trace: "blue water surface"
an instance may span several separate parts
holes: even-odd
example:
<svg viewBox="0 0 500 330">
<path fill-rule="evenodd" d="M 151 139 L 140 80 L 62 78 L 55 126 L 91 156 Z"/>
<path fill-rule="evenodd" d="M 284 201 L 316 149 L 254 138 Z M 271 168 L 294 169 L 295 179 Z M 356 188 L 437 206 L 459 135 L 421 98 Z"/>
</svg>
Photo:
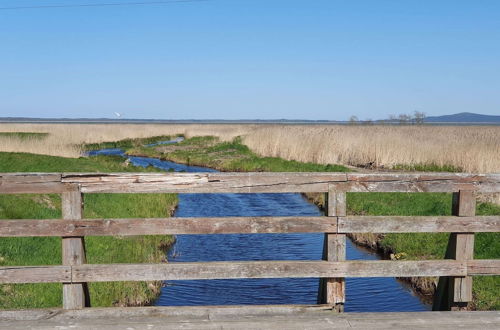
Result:
<svg viewBox="0 0 500 330">
<path fill-rule="evenodd" d="M 324 234 L 219 234 L 217 235 L 176 235 L 177 241 L 168 254 L 169 262 L 226 261 L 249 260 L 321 260 Z M 163 306 L 250 304 L 316 304 L 319 278 L 287 279 L 249 279 L 166 281 L 156 305 Z M 316 216 L 321 214 L 318 208 L 296 193 L 282 193 L 278 194 L 180 194 L 176 217 L 266 216 Z M 407 286 L 393 278 L 346 278 L 346 301 L 345 310 L 351 312 L 418 311 L 430 310 L 430 306 L 423 303 Z M 169 171 L 202 172 L 216 172 L 212 169 L 179 164 L 146 157 L 128 157 L 132 163 L 139 166 L 153 166 Z M 347 260 L 375 260 L 380 258 L 374 253 L 357 247 L 348 240 L 347 245 Z M 125 156 L 120 149 L 94 151 L 90 154 L 109 154 Z"/>
</svg>

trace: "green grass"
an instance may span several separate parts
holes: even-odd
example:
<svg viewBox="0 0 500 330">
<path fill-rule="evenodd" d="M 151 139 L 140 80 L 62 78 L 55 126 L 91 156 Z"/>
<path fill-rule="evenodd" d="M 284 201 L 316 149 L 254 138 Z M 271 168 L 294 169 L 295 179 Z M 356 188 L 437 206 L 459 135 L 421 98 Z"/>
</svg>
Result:
<svg viewBox="0 0 500 330">
<path fill-rule="evenodd" d="M 162 135 L 164 136 L 159 136 L 144 138 L 125 139 L 123 140 L 106 142 L 93 144 L 86 144 L 84 147 L 85 150 L 96 150 L 112 148 L 120 148 L 127 149 L 131 148 L 140 147 L 144 145 L 155 143 L 163 141 L 168 141 L 173 139 L 178 136 L 173 137 L 169 135 Z"/>
<path fill-rule="evenodd" d="M 45 133 L 25 132 L 0 132 L 0 137 L 9 137 L 16 138 L 24 140 L 29 139 L 41 139 L 46 138 L 49 134 L 50 133 Z"/>
<path fill-rule="evenodd" d="M 159 262 L 165 258 L 165 249 L 174 239 L 170 236 L 136 236 L 132 237 L 85 237 L 86 246 L 87 258 L 88 263 L 136 263 Z M 91 218 L 168 217 L 177 203 L 177 196 L 173 194 L 85 194 L 84 199 L 85 204 L 84 217 Z M 0 172 L 47 171 L 53 172 L 70 171 L 108 172 L 113 171 L 144 171 L 144 168 L 125 165 L 122 158 L 104 156 L 76 159 L 26 154 L 18 154 L 0 153 Z M 36 237 L 32 238 L 0 238 L 0 265 L 54 265 L 61 264 L 61 237 Z M 159 292 L 159 283 L 133 282 L 89 283 L 92 306 L 133 305 L 146 304 L 154 300 Z M 0 308 L 9 309 L 54 307 L 62 305 L 62 285 L 51 284 L 20 284 L 0 286 Z M 61 218 L 61 200 L 59 195 L 0 195 L 0 219 L 42 219 Z"/>
<path fill-rule="evenodd" d="M 394 166 L 393 167 L 394 170 L 411 171 L 428 172 L 463 172 L 463 169 L 450 165 L 425 164 L 415 164 L 411 165 L 399 164 Z"/>
<path fill-rule="evenodd" d="M 240 172 L 253 171 L 257 172 L 261 171 L 276 172 L 346 172 L 350 169 L 340 165 L 331 164 L 325 165 L 286 160 L 274 157 L 261 157 L 252 152 L 247 146 L 242 143 L 241 139 L 237 138 L 230 142 L 221 142 L 215 137 L 208 136 L 204 137 L 194 137 L 177 144 L 168 146 L 136 147 L 128 150 L 127 153 L 131 155 L 138 155 L 163 159 L 185 164 L 192 165 L 209 167 L 223 171 L 231 171 Z"/>
<path fill-rule="evenodd" d="M 438 215 L 442 216 L 451 215 L 452 203 L 452 194 L 446 193 L 348 193 L 347 199 L 348 213 L 359 215 L 388 215 L 417 216 Z M 403 234 L 385 234 L 379 244 L 384 250 L 396 253 L 407 259 L 442 259 L 445 254 L 449 237 L 449 233 L 407 233 Z M 473 290 L 476 308 L 482 310 L 500 310 L 500 276 L 479 276 L 474 278 Z M 476 233 L 475 238 L 474 259 L 498 259 L 500 255 L 500 233 Z M 476 215 L 500 215 L 500 206 L 486 203 L 478 203 Z"/>
<path fill-rule="evenodd" d="M 126 164 L 124 158 L 117 156 L 101 156 L 74 158 L 69 158 L 31 154 L 27 153 L 14 153 L 0 152 L 0 172 L 138 172 L 142 171 L 155 172 L 160 171 L 153 167 L 144 168 Z"/>
</svg>

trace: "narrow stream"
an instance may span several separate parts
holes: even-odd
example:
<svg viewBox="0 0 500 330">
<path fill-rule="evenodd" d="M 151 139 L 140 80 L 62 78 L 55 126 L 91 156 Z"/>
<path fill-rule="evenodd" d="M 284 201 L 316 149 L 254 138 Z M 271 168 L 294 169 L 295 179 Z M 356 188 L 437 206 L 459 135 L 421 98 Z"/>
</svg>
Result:
<svg viewBox="0 0 500 330">
<path fill-rule="evenodd" d="M 177 235 L 177 241 L 168 254 L 169 262 L 224 261 L 249 260 L 322 260 L 323 234 L 219 234 L 217 235 Z M 156 305 L 163 306 L 249 304 L 316 304 L 318 278 L 290 279 L 250 279 L 169 281 L 165 283 Z M 308 202 L 299 194 L 292 193 L 288 194 L 179 194 L 179 204 L 175 216 L 180 217 L 262 216 L 316 216 L 322 214 L 316 206 Z M 346 278 L 346 301 L 345 310 L 349 312 L 419 311 L 430 310 L 430 306 L 423 303 L 407 286 L 393 278 Z M 152 166 L 169 171 L 202 172 L 216 172 L 212 169 L 179 164 L 147 157 L 128 157 L 133 164 L 139 166 Z M 348 240 L 347 245 L 347 260 L 374 260 L 379 259 L 377 254 L 358 247 Z M 125 155 L 121 149 L 103 149 L 89 154 Z"/>
</svg>

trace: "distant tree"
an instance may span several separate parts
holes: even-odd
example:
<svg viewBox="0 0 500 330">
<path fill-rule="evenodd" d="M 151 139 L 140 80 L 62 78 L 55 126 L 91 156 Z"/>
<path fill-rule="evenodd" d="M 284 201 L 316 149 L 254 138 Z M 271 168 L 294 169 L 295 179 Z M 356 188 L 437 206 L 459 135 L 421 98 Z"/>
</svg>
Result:
<svg viewBox="0 0 500 330">
<path fill-rule="evenodd" d="M 396 122 L 397 120 L 397 119 L 396 115 L 392 114 L 390 114 L 389 117 L 389 122 Z"/>
<path fill-rule="evenodd" d="M 408 124 L 410 122 L 411 118 L 411 116 L 406 114 L 401 114 L 398 116 L 398 120 L 399 124 Z"/>
<path fill-rule="evenodd" d="M 363 121 L 363 124 L 366 125 L 373 125 L 373 120 L 371 119 L 367 119 Z"/>
<path fill-rule="evenodd" d="M 416 111 L 414 113 L 414 120 L 417 125 L 425 124 L 424 123 L 424 122 L 426 115 L 424 112 Z"/>
<path fill-rule="evenodd" d="M 349 124 L 354 125 L 358 123 L 359 121 L 358 117 L 354 115 L 352 115 L 349 120 Z"/>
</svg>

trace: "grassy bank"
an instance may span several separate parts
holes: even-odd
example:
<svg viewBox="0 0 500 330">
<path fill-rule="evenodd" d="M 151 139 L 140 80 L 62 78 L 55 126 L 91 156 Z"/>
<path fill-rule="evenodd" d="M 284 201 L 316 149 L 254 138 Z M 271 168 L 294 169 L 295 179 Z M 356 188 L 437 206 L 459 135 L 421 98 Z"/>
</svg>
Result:
<svg viewBox="0 0 500 330">
<path fill-rule="evenodd" d="M 404 216 L 451 215 L 452 203 L 452 195 L 447 193 L 372 193 L 368 194 L 356 193 L 349 193 L 347 199 L 348 213 L 355 215 L 400 215 Z M 354 238 L 367 245 L 382 250 L 386 255 L 391 254 L 398 259 L 442 259 L 445 255 L 449 234 L 445 233 L 406 233 L 399 234 L 371 235 L 361 235 Z M 479 276 L 474 278 L 473 291 L 475 308 L 482 310 L 500 310 L 500 276 Z M 474 258 L 479 259 L 495 259 L 500 257 L 500 233 L 477 233 L 475 237 Z M 478 203 L 476 211 L 477 215 L 500 215 L 500 206 L 486 203 Z M 435 279 L 431 279 L 421 284 L 423 288 L 433 290 Z"/>
<path fill-rule="evenodd" d="M 209 167 L 222 171 L 257 171 L 280 172 L 330 172 L 345 172 L 350 170 L 344 166 L 331 164 L 324 165 L 307 162 L 302 162 L 287 160 L 275 157 L 262 157 L 257 155 L 242 143 L 241 139 L 237 138 L 229 142 L 221 142 L 217 137 L 209 136 L 203 137 L 194 137 L 174 145 L 169 145 L 148 147 L 142 146 L 129 149 L 126 153 L 133 155 L 152 157 L 168 160 L 184 164 Z"/>
<path fill-rule="evenodd" d="M 102 142 L 100 143 L 86 144 L 84 147 L 85 150 L 96 150 L 112 148 L 117 148 L 128 149 L 135 148 L 154 143 L 162 141 L 169 141 L 179 136 L 179 135 L 174 136 L 166 135 L 159 135 L 161 136 L 156 136 L 144 138 L 132 138 L 115 141 Z"/>
<path fill-rule="evenodd" d="M 336 165 L 323 165 L 290 161 L 277 158 L 257 156 L 237 139 L 232 142 L 220 142 L 216 137 L 195 137 L 176 145 L 156 147 L 137 147 L 127 150 L 129 154 L 160 158 L 187 164 L 212 167 L 224 171 L 345 171 L 349 169 Z M 349 193 L 347 199 L 349 215 L 400 215 L 404 216 L 451 215 L 452 194 L 446 193 Z M 353 239 L 358 243 L 381 251 L 398 259 L 442 259 L 445 254 L 449 234 L 412 233 L 408 234 L 387 234 L 353 235 Z M 474 303 L 476 308 L 481 310 L 500 309 L 500 277 L 485 276 L 474 278 Z M 477 233 L 475 243 L 475 258 L 482 259 L 500 257 L 500 233 Z M 500 215 L 500 206 L 487 203 L 478 203 L 477 215 Z M 435 279 L 419 279 L 414 284 L 425 293 L 433 293 Z M 436 166 L 429 166 L 418 169 L 427 171 L 446 170 L 452 171 L 456 168 L 444 168 Z M 321 194 L 316 202 L 322 205 Z"/>
<path fill-rule="evenodd" d="M 134 237 L 87 237 L 85 242 L 88 263 L 134 263 L 161 262 L 164 258 L 166 249 L 172 242 L 172 236 L 138 236 Z M 76 159 L 28 154 L 18 153 L 0 153 L 0 172 L 75 172 L 79 171 L 92 172 L 124 172 L 157 171 L 152 168 L 145 169 L 126 164 L 122 158 L 102 156 Z M 85 194 L 84 199 L 84 216 L 90 218 L 165 217 L 169 216 L 177 203 L 177 197 L 173 194 Z M 0 266 L 18 265 L 56 265 L 61 263 L 61 238 L 53 237 L 38 237 L 34 238 L 0 238 Z M 144 305 L 154 300 L 159 292 L 161 282 L 111 282 L 107 283 L 89 283 L 92 306 L 133 305 Z M 24 194 L 26 195 L 0 195 L 0 219 L 46 219 L 61 217 L 61 196 L 52 194 L 40 195 Z M 62 306 L 62 291 L 61 284 L 20 284 L 0 286 L 0 308 L 40 308 Z"/>
</svg>

